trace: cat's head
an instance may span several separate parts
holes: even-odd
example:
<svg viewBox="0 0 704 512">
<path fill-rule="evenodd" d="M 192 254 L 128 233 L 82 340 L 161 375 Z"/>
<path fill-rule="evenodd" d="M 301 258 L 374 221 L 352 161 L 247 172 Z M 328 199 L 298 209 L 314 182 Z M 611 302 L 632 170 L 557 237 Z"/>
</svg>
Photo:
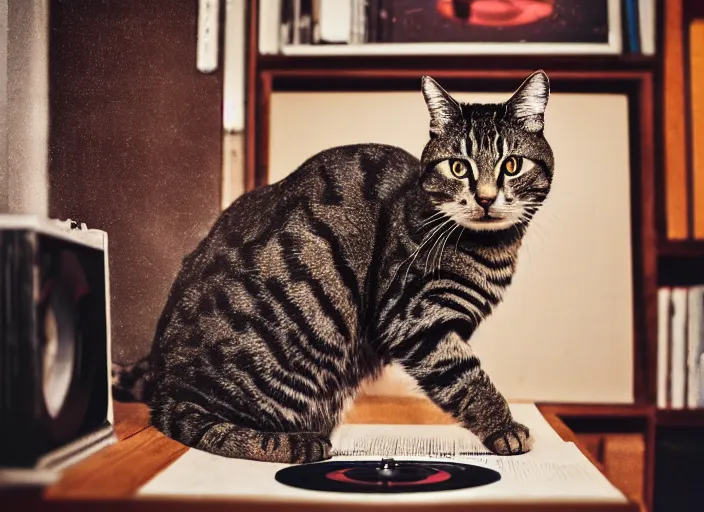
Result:
<svg viewBox="0 0 704 512">
<path fill-rule="evenodd" d="M 545 200 L 550 189 L 553 172 L 553 153 L 543 134 L 544 114 L 549 95 L 549 79 L 543 71 L 537 71 L 528 77 L 512 96 L 503 104 L 463 104 L 454 99 L 430 77 L 424 76 L 422 80 L 422 90 L 430 115 L 430 139 L 423 151 L 421 160 L 423 168 L 420 186 L 429 196 L 435 207 L 459 224 L 473 231 L 500 231 L 525 226 Z"/>
</svg>

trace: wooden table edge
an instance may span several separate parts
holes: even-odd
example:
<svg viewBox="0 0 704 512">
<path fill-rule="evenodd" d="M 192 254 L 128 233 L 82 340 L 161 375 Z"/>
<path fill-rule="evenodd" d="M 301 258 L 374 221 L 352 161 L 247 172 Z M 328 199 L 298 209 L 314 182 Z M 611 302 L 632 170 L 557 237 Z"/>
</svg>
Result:
<svg viewBox="0 0 704 512">
<path fill-rule="evenodd" d="M 41 498 L 32 500 L 22 499 L 22 508 L 37 506 L 42 510 L 79 510 L 97 508 L 104 510 L 166 510 L 167 505 L 170 512 L 195 508 L 210 511 L 246 509 L 251 510 L 273 510 L 277 512 L 320 509 L 317 505 L 280 502 L 264 502 L 224 499 L 202 499 L 174 497 L 143 497 L 136 494 L 140 488 L 181 456 L 188 448 L 162 434 L 148 424 L 148 414 L 143 404 L 125 404 L 115 403 L 116 431 L 120 432 L 118 443 L 106 448 L 68 469 L 57 483 L 46 488 Z M 630 500 L 622 504 L 593 503 L 547 504 L 517 504 L 473 503 L 469 508 L 477 512 L 498 510 L 530 512 L 544 511 L 549 512 L 565 511 L 586 512 L 594 510 L 610 512 L 636 512 L 640 507 Z M 546 420 L 564 441 L 574 443 L 589 461 L 603 473 L 603 468 L 579 442 L 575 435 L 555 413 L 541 411 Z M 438 510 L 466 510 L 468 506 L 443 504 L 431 506 Z M 364 504 L 363 509 L 389 509 L 389 505 L 372 506 Z M 336 506 L 334 510 L 360 510 L 360 506 L 341 507 Z M 444 420 L 430 414 L 434 423 L 450 423 Z M 403 504 L 404 509 L 413 509 L 421 506 Z M 428 407 L 420 401 L 413 407 Z M 106 481 L 110 483 L 110 488 L 100 484 Z M 359 422 L 357 417 L 350 422 Z"/>
</svg>

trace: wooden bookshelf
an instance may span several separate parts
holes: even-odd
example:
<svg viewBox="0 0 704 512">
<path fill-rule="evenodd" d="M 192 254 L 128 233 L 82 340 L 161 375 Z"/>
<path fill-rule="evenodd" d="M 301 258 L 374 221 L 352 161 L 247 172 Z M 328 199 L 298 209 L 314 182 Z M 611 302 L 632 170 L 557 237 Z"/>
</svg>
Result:
<svg viewBox="0 0 704 512">
<path fill-rule="evenodd" d="M 665 166 L 670 164 L 663 155 L 667 136 L 665 105 L 666 91 L 665 33 L 666 28 L 664 0 L 657 2 L 657 56 L 621 55 L 570 56 L 520 55 L 363 56 L 341 55 L 296 56 L 258 54 L 257 0 L 250 3 L 249 28 L 246 179 L 246 189 L 250 190 L 268 184 L 269 126 L 270 97 L 273 91 L 366 91 L 417 90 L 419 75 L 430 74 L 454 90 L 506 91 L 533 69 L 543 69 L 551 76 L 551 90 L 561 92 L 627 93 L 630 102 L 632 236 L 633 245 L 634 291 L 633 404 L 540 404 L 541 411 L 555 414 L 570 425 L 641 433 L 645 439 L 644 500 L 649 507 L 653 503 L 655 440 L 658 428 L 704 427 L 704 410 L 657 410 L 655 406 L 657 354 L 657 290 L 661 280 L 692 282 L 700 272 L 704 283 L 704 242 L 665 240 Z"/>
<path fill-rule="evenodd" d="M 660 245 L 658 252 L 658 281 L 660 286 L 686 286 L 704 284 L 704 242 L 686 241 L 688 242 L 668 242 Z"/>
<path fill-rule="evenodd" d="M 704 408 L 700 409 L 665 409 L 657 410 L 656 415 L 657 425 L 660 427 L 700 427 L 704 428 Z"/>
<path fill-rule="evenodd" d="M 335 68 L 348 69 L 384 69 L 388 68 L 413 70 L 434 69 L 460 70 L 465 69 L 503 70 L 508 69 L 537 69 L 545 66 L 547 60 L 552 68 L 563 70 L 582 71 L 654 71 L 660 63 L 655 57 L 638 55 L 588 56 L 550 56 L 546 59 L 545 55 L 524 55 L 520 56 L 508 55 L 485 56 L 479 55 L 459 55 L 385 56 L 330 56 L 326 55 L 314 56 L 257 55 L 257 65 L 260 70 L 302 70 Z"/>
<path fill-rule="evenodd" d="M 662 100 L 659 105 L 660 117 L 659 125 L 663 141 L 662 172 L 658 174 L 658 187 L 657 220 L 660 237 L 657 250 L 660 285 L 681 286 L 704 283 L 704 240 L 682 239 L 668 239 L 667 235 L 676 230 L 668 226 L 667 215 L 677 213 L 677 201 L 673 201 L 669 208 L 665 201 L 666 172 L 686 170 L 687 177 L 686 181 L 691 190 L 692 174 L 689 143 L 683 145 L 682 150 L 675 147 L 666 158 L 664 154 L 670 147 L 665 145 L 667 141 L 666 132 L 687 140 L 691 135 L 691 126 L 680 119 L 688 118 L 686 111 L 688 101 L 681 102 L 680 96 L 689 94 L 689 89 L 683 81 L 687 80 L 688 28 L 691 20 L 704 18 L 704 4 L 699 0 L 670 0 L 660 2 L 660 17 L 666 18 L 661 24 L 659 42 L 663 57 L 660 64 L 662 85 L 659 95 Z M 657 409 L 655 413 L 654 420 L 656 428 L 704 428 L 704 409 Z M 671 125 L 678 116 L 683 124 L 681 133 L 679 127 Z M 685 220 L 691 235 L 691 210 Z M 682 112 L 677 108 L 663 112 L 664 107 L 682 107 Z M 691 209 L 691 195 L 686 198 Z"/>
<path fill-rule="evenodd" d="M 668 258 L 704 258 L 704 240 L 700 241 L 685 240 L 683 241 L 664 241 L 659 244 L 658 251 L 659 257 Z"/>
</svg>

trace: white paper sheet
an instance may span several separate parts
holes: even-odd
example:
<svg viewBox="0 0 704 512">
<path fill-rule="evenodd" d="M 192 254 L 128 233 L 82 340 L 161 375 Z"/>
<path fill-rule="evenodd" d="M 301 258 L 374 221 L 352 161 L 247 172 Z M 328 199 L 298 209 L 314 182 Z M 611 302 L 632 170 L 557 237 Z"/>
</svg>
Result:
<svg viewBox="0 0 704 512">
<path fill-rule="evenodd" d="M 339 427 L 333 434 L 331 440 L 335 455 L 350 456 L 378 455 L 383 456 L 435 456 L 454 457 L 470 455 L 487 455 L 491 453 L 474 434 L 457 425 L 437 425 L 430 428 L 426 425 L 365 425 L 350 424 Z M 564 444 L 561 438 L 550 426 L 534 404 L 511 404 L 510 409 L 515 420 L 528 426 L 534 441 L 532 455 L 547 452 L 551 447 Z"/>
<path fill-rule="evenodd" d="M 271 502 L 390 503 L 425 503 L 546 502 L 592 501 L 613 503 L 626 501 L 625 497 L 586 459 L 574 444 L 563 442 L 547 423 L 534 406 L 513 405 L 512 409 L 517 420 L 525 423 L 536 434 L 536 442 L 533 450 L 528 454 L 510 457 L 483 455 L 442 457 L 442 459 L 476 464 L 497 470 L 502 476 L 500 481 L 481 487 L 451 491 L 386 495 L 372 494 L 352 494 L 302 490 L 278 483 L 274 478 L 275 472 L 289 465 L 267 463 L 225 458 L 191 449 L 139 491 L 141 496 L 222 497 Z M 347 425 L 338 430 L 332 438 L 339 443 L 361 438 L 359 433 L 365 433 L 388 441 L 392 432 L 412 442 L 412 434 L 426 440 L 436 439 L 435 445 L 443 445 L 441 439 L 448 435 L 456 441 L 452 448 L 476 447 L 477 440 L 458 427 L 430 425 Z M 380 460 L 379 454 L 354 456 L 335 456 L 332 460 Z M 438 457 L 418 456 L 394 456 L 398 460 L 438 460 Z M 431 447 L 433 443 L 416 441 L 418 445 Z"/>
<path fill-rule="evenodd" d="M 387 495 L 353 494 L 310 491 L 286 486 L 274 480 L 275 473 L 289 465 L 229 459 L 191 449 L 167 469 L 142 488 L 139 493 L 143 496 L 222 497 L 271 502 L 285 501 L 294 502 L 371 503 L 399 502 L 420 503 L 541 502 L 595 501 L 613 503 L 626 501 L 625 497 L 592 465 L 585 459 L 573 444 L 565 443 L 562 461 L 519 456 L 513 457 L 480 456 L 445 459 L 476 464 L 497 470 L 502 476 L 500 481 L 480 487 L 451 491 Z M 333 460 L 379 460 L 379 457 L 334 457 Z M 439 460 L 426 457 L 413 457 L 414 460 Z M 409 457 L 396 457 L 398 461 Z"/>
</svg>

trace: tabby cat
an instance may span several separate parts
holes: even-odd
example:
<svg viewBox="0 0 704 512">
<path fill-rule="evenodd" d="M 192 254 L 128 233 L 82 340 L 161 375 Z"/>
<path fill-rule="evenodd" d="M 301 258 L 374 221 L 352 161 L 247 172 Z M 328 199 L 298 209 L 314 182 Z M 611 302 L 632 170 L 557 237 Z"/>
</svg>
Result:
<svg viewBox="0 0 704 512">
<path fill-rule="evenodd" d="M 515 271 L 518 252 L 530 221 L 548 195 L 553 175 L 553 154 L 542 132 L 550 85 L 545 73 L 537 70 L 504 104 L 461 104 L 429 77 L 422 77 L 422 91 L 430 116 L 430 133 L 420 161 L 399 147 L 371 144 L 336 147 L 313 156 L 282 181 L 245 194 L 224 211 L 206 238 L 186 257 L 158 323 L 144 389 L 154 425 L 165 434 L 189 446 L 223 456 L 275 462 L 304 463 L 330 458 L 330 435 L 363 380 L 376 377 L 387 364 L 398 362 L 432 401 L 474 432 L 494 454 L 521 454 L 531 449 L 529 429 L 513 420 L 507 403 L 491 382 L 468 343 L 473 332 L 499 302 Z"/>
</svg>

